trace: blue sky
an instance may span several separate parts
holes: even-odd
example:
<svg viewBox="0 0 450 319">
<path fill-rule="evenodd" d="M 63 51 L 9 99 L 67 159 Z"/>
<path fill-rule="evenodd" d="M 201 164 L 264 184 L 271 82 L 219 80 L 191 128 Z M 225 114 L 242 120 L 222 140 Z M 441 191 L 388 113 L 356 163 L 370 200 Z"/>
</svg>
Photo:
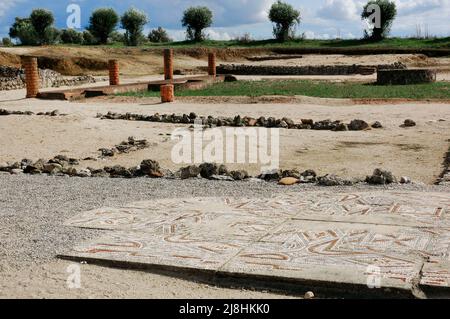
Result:
<svg viewBox="0 0 450 319">
<path fill-rule="evenodd" d="M 66 9 L 70 3 L 80 4 L 81 10 L 82 27 L 86 26 L 92 10 L 101 7 L 112 7 L 121 13 L 131 6 L 144 11 L 148 14 L 150 21 L 146 27 L 146 31 L 158 26 L 168 29 L 173 38 L 180 40 L 184 38 L 184 33 L 180 21 L 183 12 L 187 7 L 195 5 L 205 5 L 211 8 L 214 14 L 214 25 L 207 31 L 212 39 L 230 39 L 248 32 L 256 39 L 271 38 L 272 28 L 267 18 L 267 12 L 274 0 L 124 0 L 120 1 L 104 0 L 42 0 L 38 1 L 26 0 L 0 0 L 0 36 L 6 36 L 10 26 L 16 16 L 26 17 L 34 7 L 47 8 L 55 13 L 57 28 L 65 28 L 67 16 Z M 298 29 L 298 33 L 304 33 L 309 38 L 334 38 L 338 36 L 345 38 L 361 37 L 365 26 L 359 17 L 360 11 L 366 0 L 285 0 L 302 12 L 302 22 Z M 441 36 L 450 36 L 450 0 L 393 0 L 397 3 L 398 17 L 393 26 L 392 35 L 399 36 L 410 36 L 415 35 L 418 24 L 423 29 L 428 29 L 430 34 Z"/>
</svg>

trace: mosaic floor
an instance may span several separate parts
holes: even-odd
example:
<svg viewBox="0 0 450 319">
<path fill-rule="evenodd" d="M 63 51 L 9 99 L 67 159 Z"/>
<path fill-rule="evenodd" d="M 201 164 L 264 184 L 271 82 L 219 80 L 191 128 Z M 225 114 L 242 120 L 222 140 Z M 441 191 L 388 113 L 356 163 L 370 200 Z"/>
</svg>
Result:
<svg viewBox="0 0 450 319">
<path fill-rule="evenodd" d="M 444 289 L 449 287 L 450 277 L 450 197 L 448 193 L 426 193 L 385 191 L 381 192 L 348 193 L 305 192 L 266 198 L 213 198 L 169 199 L 132 203 L 122 207 L 97 209 L 83 213 L 68 221 L 65 225 L 77 227 L 102 229 L 106 232 L 101 238 L 82 244 L 62 256 L 88 261 L 112 261 L 131 265 L 152 265 L 204 270 L 225 274 L 264 278 L 269 281 L 279 279 L 302 282 L 320 282 L 412 290 L 419 287 Z"/>
</svg>

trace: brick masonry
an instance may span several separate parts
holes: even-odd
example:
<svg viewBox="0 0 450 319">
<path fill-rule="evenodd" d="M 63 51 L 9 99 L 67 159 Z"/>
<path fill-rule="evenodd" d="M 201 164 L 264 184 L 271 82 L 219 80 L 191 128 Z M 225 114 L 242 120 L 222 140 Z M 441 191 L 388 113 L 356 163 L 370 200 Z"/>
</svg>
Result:
<svg viewBox="0 0 450 319">
<path fill-rule="evenodd" d="M 109 75 L 110 85 L 118 85 L 120 84 L 119 69 L 119 62 L 116 60 L 109 60 L 108 64 L 109 66 Z"/>
<path fill-rule="evenodd" d="M 208 58 L 208 74 L 215 77 L 216 75 L 216 54 L 214 53 L 209 53 Z"/>
<path fill-rule="evenodd" d="M 165 80 L 173 80 L 173 73 L 174 68 L 173 63 L 173 50 L 171 49 L 165 49 L 164 52 L 164 70 Z"/>
<path fill-rule="evenodd" d="M 169 103 L 174 101 L 174 85 L 172 84 L 165 84 L 160 86 L 162 87 L 160 88 L 161 92 L 161 102 L 164 103 Z"/>
<path fill-rule="evenodd" d="M 27 92 L 26 95 L 27 98 L 34 98 L 38 95 L 39 91 L 39 75 L 37 59 L 36 57 L 22 57 L 22 64 L 25 71 L 25 79 Z"/>
</svg>

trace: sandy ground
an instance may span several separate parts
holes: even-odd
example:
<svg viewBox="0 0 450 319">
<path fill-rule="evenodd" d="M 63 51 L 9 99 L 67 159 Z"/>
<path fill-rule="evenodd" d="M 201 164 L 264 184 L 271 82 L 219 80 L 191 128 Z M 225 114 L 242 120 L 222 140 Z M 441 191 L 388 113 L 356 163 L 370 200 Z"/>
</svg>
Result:
<svg viewBox="0 0 450 319">
<path fill-rule="evenodd" d="M 370 122 L 381 121 L 385 129 L 362 132 L 339 132 L 304 130 L 280 130 L 280 167 L 286 169 L 315 169 L 320 174 L 332 173 L 350 177 L 363 177 L 379 166 L 391 170 L 398 176 L 409 176 L 417 181 L 432 183 L 440 173 L 444 153 L 448 150 L 450 125 L 450 104 L 438 104 L 354 105 L 339 106 L 314 104 L 262 104 L 257 106 L 253 104 L 216 104 L 176 103 L 171 104 L 147 103 L 140 104 L 99 102 L 95 103 L 72 103 L 61 101 L 13 100 L 12 92 L 0 93 L 0 107 L 13 110 L 50 111 L 56 109 L 69 115 L 64 117 L 12 116 L 0 117 L 0 161 L 15 161 L 24 158 L 49 158 L 61 154 L 77 158 L 97 157 L 99 148 L 112 147 L 132 136 L 146 139 L 153 145 L 148 149 L 118 156 L 111 160 L 82 162 L 84 166 L 97 167 L 116 164 L 128 166 L 137 165 L 144 159 L 151 158 L 159 161 L 164 168 L 175 169 L 184 165 L 175 165 L 170 158 L 174 142 L 169 137 L 175 128 L 186 126 L 157 123 L 102 120 L 95 118 L 96 114 L 110 111 L 149 114 L 158 113 L 184 113 L 195 112 L 199 115 L 228 116 L 260 116 L 289 117 L 296 121 L 306 118 L 317 120 L 327 119 L 348 121 L 357 118 Z M 419 126 L 407 129 L 399 127 L 407 117 L 415 120 Z M 249 164 L 244 167 L 254 174 L 260 173 L 260 165 Z M 16 97 L 20 97 L 23 92 L 15 91 Z M 233 168 L 243 165 L 229 165 Z"/>
<path fill-rule="evenodd" d="M 285 295 L 260 291 L 255 291 L 240 289 L 222 288 L 198 282 L 189 278 L 181 279 L 148 272 L 109 268 L 92 265 L 74 263 L 62 260 L 56 260 L 49 263 L 37 265 L 17 271 L 8 271 L 7 269 L 0 271 L 1 276 L 0 285 L 0 298 L 38 298 L 42 299 L 55 298 L 59 299 L 74 298 L 108 298 L 121 299 L 125 298 L 154 299 L 224 299 L 242 298 L 257 299 L 293 298 Z M 73 265 L 80 267 L 81 281 L 81 288 L 72 288 L 67 282 L 70 270 Z"/>
</svg>

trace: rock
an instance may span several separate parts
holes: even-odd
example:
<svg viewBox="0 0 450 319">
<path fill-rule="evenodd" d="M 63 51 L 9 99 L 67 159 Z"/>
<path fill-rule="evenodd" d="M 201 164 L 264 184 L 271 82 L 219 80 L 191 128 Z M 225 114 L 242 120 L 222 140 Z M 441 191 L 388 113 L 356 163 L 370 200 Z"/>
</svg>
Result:
<svg viewBox="0 0 450 319">
<path fill-rule="evenodd" d="M 60 164 L 54 163 L 48 163 L 43 165 L 43 172 L 45 173 L 52 174 L 59 173 L 62 171 L 62 167 Z"/>
<path fill-rule="evenodd" d="M 91 176 L 94 177 L 102 177 L 100 178 L 108 177 L 111 175 L 108 173 L 103 169 L 91 169 Z"/>
<path fill-rule="evenodd" d="M 305 299 L 313 299 L 315 296 L 313 292 L 309 291 L 305 293 L 304 298 Z"/>
<path fill-rule="evenodd" d="M 91 177 L 91 171 L 88 169 L 81 169 L 77 172 L 76 176 L 85 178 L 86 177 Z"/>
<path fill-rule="evenodd" d="M 334 129 L 333 127 L 333 131 L 348 131 L 349 129 L 347 125 L 348 124 L 342 123 L 338 123 Z"/>
<path fill-rule="evenodd" d="M 358 131 L 370 129 L 370 127 L 368 123 L 362 120 L 354 119 L 356 120 L 352 120 L 348 126 L 349 130 L 356 131 Z"/>
<path fill-rule="evenodd" d="M 284 178 L 289 177 L 297 179 L 300 179 L 300 172 L 297 170 L 284 170 L 282 173 L 282 177 Z"/>
<path fill-rule="evenodd" d="M 238 81 L 237 77 L 236 77 L 232 75 L 227 74 L 226 76 L 225 74 L 225 78 L 224 81 L 227 82 L 234 82 Z"/>
<path fill-rule="evenodd" d="M 68 167 L 63 167 L 62 172 L 62 173 L 67 175 L 70 176 L 76 176 L 78 173 L 76 168 L 70 166 Z"/>
<path fill-rule="evenodd" d="M 98 150 L 101 152 L 101 156 L 104 157 L 113 157 L 114 155 L 114 151 L 112 149 L 102 148 Z"/>
<path fill-rule="evenodd" d="M 164 176 L 162 172 L 161 171 L 160 166 L 158 162 L 153 160 L 143 160 L 140 165 L 140 170 L 141 174 L 156 178 L 159 178 Z"/>
<path fill-rule="evenodd" d="M 11 174 L 17 175 L 22 174 L 25 172 L 21 169 L 11 169 L 10 173 L 11 171 Z"/>
<path fill-rule="evenodd" d="M 284 121 L 283 120 L 279 122 L 281 123 L 277 125 L 279 126 L 278 127 L 282 128 L 286 128 L 284 129 L 288 128 L 288 124 Z"/>
<path fill-rule="evenodd" d="M 0 171 L 5 171 L 3 172 L 8 171 L 10 170 L 10 166 L 6 163 L 0 163 Z"/>
<path fill-rule="evenodd" d="M 291 185 L 297 184 L 300 180 L 296 178 L 292 177 L 284 177 L 286 178 L 282 178 L 278 183 L 280 185 L 290 186 Z"/>
<path fill-rule="evenodd" d="M 412 183 L 412 181 L 409 177 L 403 176 L 402 178 L 401 176 L 400 183 L 403 184 L 408 184 Z"/>
<path fill-rule="evenodd" d="M 303 183 L 314 183 L 316 180 L 317 175 L 315 171 L 310 169 L 311 170 L 307 170 L 300 174 L 300 181 Z"/>
<path fill-rule="evenodd" d="M 293 120 L 289 118 L 285 117 L 283 117 L 282 121 L 284 121 L 288 126 L 288 128 L 294 128 L 295 126 L 295 124 Z"/>
<path fill-rule="evenodd" d="M 224 165 L 223 164 L 219 166 L 218 171 L 218 175 L 229 175 L 229 173 L 228 168 Z"/>
<path fill-rule="evenodd" d="M 60 114 L 59 110 L 54 110 L 50 112 L 49 115 L 52 116 L 58 116 Z"/>
<path fill-rule="evenodd" d="M 213 163 L 204 163 L 199 166 L 200 170 L 200 174 L 202 178 L 210 179 L 209 178 L 214 175 L 218 175 L 218 168 L 217 164 Z"/>
<path fill-rule="evenodd" d="M 404 127 L 414 127 L 416 126 L 416 122 L 411 119 L 407 119 L 403 122 L 405 123 L 401 126 Z"/>
<path fill-rule="evenodd" d="M 243 180 L 249 177 L 249 175 L 247 171 L 243 170 L 235 170 L 237 171 L 232 171 L 229 173 L 232 178 L 237 181 Z"/>
<path fill-rule="evenodd" d="M 375 169 L 372 175 L 373 176 L 367 176 L 366 181 L 368 184 L 377 185 L 383 185 L 388 184 L 397 183 L 397 179 L 393 175 L 391 172 L 379 169 Z"/>
<path fill-rule="evenodd" d="M 110 176 L 111 177 L 122 177 L 129 178 L 133 177 L 133 174 L 125 167 L 118 165 L 116 165 L 112 167 L 105 167 L 104 169 Z"/>
<path fill-rule="evenodd" d="M 352 182 L 341 178 L 335 175 L 331 174 L 332 175 L 326 175 L 318 178 L 318 184 L 321 186 L 335 186 L 348 185 L 352 184 Z"/>
<path fill-rule="evenodd" d="M 302 124 L 307 125 L 313 126 L 314 125 L 314 121 L 311 119 L 301 119 Z"/>
<path fill-rule="evenodd" d="M 193 178 L 198 177 L 198 176 L 200 173 L 200 169 L 198 166 L 194 165 L 189 165 L 191 166 L 185 167 L 180 169 L 180 178 L 183 179 Z"/>
<path fill-rule="evenodd" d="M 209 178 L 212 180 L 221 181 L 234 181 L 234 180 L 231 176 L 219 175 L 213 175 Z"/>
<path fill-rule="evenodd" d="M 372 123 L 371 127 L 377 129 L 383 128 L 383 125 L 380 123 L 382 122 L 376 121 L 373 123 Z"/>
<path fill-rule="evenodd" d="M 265 172 L 258 176 L 259 179 L 262 179 L 267 181 L 280 180 L 282 175 L 282 171 L 280 170 L 275 169 L 270 171 Z"/>
</svg>

